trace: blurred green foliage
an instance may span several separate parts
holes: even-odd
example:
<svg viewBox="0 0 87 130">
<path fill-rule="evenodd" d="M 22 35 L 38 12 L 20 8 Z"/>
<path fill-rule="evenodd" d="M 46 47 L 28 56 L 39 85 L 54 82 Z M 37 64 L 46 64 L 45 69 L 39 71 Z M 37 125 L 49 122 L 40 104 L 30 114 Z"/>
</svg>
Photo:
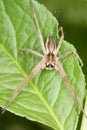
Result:
<svg viewBox="0 0 87 130">
<path fill-rule="evenodd" d="M 84 63 L 84 65 L 83 70 L 85 75 L 87 75 L 87 68 L 86 70 L 87 62 L 87 43 L 87 0 L 53 0 L 38 0 L 39 2 L 43 4 L 52 12 L 54 16 L 58 19 L 60 27 L 61 26 L 63 26 L 65 35 L 65 40 L 69 42 L 75 46 Z M 4 115 L 0 115 L 0 129 L 3 130 L 47 130 L 45 129 L 50 130 L 52 129 L 40 124 L 33 122 L 30 121 L 24 118 L 19 117 L 8 112 L 7 111 Z"/>
</svg>

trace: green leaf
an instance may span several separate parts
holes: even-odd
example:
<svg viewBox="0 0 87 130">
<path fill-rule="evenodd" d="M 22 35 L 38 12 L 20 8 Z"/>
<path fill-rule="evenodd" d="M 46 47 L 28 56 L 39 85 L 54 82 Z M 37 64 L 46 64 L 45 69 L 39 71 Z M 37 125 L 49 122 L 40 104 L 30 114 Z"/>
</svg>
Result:
<svg viewBox="0 0 87 130">
<path fill-rule="evenodd" d="M 22 81 L 23 81 L 27 74 L 29 74 L 32 69 L 41 59 L 35 55 L 29 54 L 26 51 L 25 57 L 26 55 L 26 60 L 21 56 L 18 50 L 20 48 L 27 48 L 38 51 L 38 52 L 42 53 L 42 49 L 41 48 L 37 30 L 34 22 L 29 0 L 23 1 L 25 0 L 0 0 L 0 107 L 4 107 L 7 102 L 11 97 L 14 92 L 14 91 Z M 25 117 L 28 119 L 42 123 L 47 125 L 57 130 L 76 130 L 77 125 L 78 121 L 78 117 L 77 112 L 75 108 L 73 100 L 62 79 L 59 73 L 54 70 L 50 71 L 46 70 L 43 70 L 37 74 L 33 79 L 23 90 L 16 98 L 9 108 L 7 109 L 11 112 L 23 117 Z M 71 83 L 74 87 L 76 92 L 78 95 L 82 104 L 85 94 L 85 81 L 84 76 L 78 62 L 77 58 L 72 54 L 66 58 L 62 61 L 61 62 Z M 58 25 L 57 21 L 49 11 L 42 5 L 41 5 L 35 1 L 33 1 L 41 31 L 45 42 L 47 37 L 47 36 L 52 35 L 54 38 L 56 43 L 58 43 Z M 74 48 L 72 45 L 65 41 L 63 43 L 59 54 L 63 54 L 69 50 L 73 50 Z"/>
<path fill-rule="evenodd" d="M 79 130 L 87 130 L 87 118 L 86 120 L 85 116 L 83 116 L 81 127 L 81 129 Z M 85 109 L 84 109 L 87 116 L 87 97 L 86 95 L 85 107 Z"/>
</svg>

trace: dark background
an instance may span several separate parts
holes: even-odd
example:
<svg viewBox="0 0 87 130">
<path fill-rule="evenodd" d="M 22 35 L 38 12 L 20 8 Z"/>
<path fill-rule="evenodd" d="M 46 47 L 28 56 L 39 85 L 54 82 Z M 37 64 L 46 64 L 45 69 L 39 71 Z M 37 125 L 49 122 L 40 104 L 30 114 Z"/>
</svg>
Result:
<svg viewBox="0 0 87 130">
<path fill-rule="evenodd" d="M 42 0 L 38 0 L 39 2 L 44 4 L 48 9 L 49 10 L 53 13 L 54 16 L 58 19 L 60 27 L 61 26 L 63 26 L 64 29 L 65 39 L 67 41 L 74 45 L 78 52 L 80 56 L 84 63 L 83 71 L 86 78 L 87 69 L 86 69 L 87 64 L 86 60 L 87 60 L 87 26 L 87 0 Z M 49 128 L 48 127 L 38 123 L 30 121 L 24 118 L 20 117 L 6 111 L 4 115 L 0 115 L 0 130 L 51 130 L 53 129 Z"/>
</svg>

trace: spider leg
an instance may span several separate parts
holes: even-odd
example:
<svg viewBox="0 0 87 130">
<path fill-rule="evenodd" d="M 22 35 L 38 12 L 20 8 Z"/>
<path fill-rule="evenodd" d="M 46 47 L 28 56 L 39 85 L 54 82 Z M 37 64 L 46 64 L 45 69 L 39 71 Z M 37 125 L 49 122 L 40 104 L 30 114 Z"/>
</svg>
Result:
<svg viewBox="0 0 87 130">
<path fill-rule="evenodd" d="M 40 70 L 45 68 L 46 67 L 45 64 L 44 57 L 33 69 L 31 72 L 24 80 L 17 88 L 13 94 L 11 98 L 5 106 L 6 107 L 2 108 L 2 113 L 6 112 L 5 111 L 11 104 L 17 96 L 28 83 L 29 81 L 30 83 L 30 81 Z"/>
<path fill-rule="evenodd" d="M 41 31 L 39 25 L 36 13 L 35 12 L 34 6 L 33 5 L 32 0 L 30 0 L 30 2 L 31 6 L 34 19 L 38 33 L 40 41 L 42 48 L 44 54 L 46 54 L 45 45 L 44 47 L 44 42 Z"/>
<path fill-rule="evenodd" d="M 29 48 L 20 48 L 19 51 L 21 52 L 22 51 L 26 51 L 30 53 L 34 54 L 42 58 L 43 58 L 43 55 L 36 51 L 28 49 Z"/>
<path fill-rule="evenodd" d="M 78 59 L 81 65 L 82 68 L 83 64 L 83 63 L 80 57 L 76 51 L 74 50 L 70 50 L 72 51 L 69 51 L 58 57 L 59 60 L 61 60 L 65 58 L 67 56 L 73 53 L 75 56 L 76 54 L 76 56 Z"/>
<path fill-rule="evenodd" d="M 59 40 L 57 49 L 56 50 L 56 55 L 58 53 L 60 49 L 64 39 L 64 35 L 63 28 L 61 26 L 59 29 L 59 32 L 61 32 L 61 36 Z"/>
<path fill-rule="evenodd" d="M 73 99 L 75 104 L 77 103 L 78 103 L 79 107 L 80 105 L 81 110 L 84 114 L 87 119 L 87 116 L 83 108 L 79 98 L 74 89 L 73 88 L 73 87 L 68 79 L 68 78 L 64 69 L 63 68 L 63 67 L 60 62 L 59 60 L 58 60 L 55 66 L 55 70 L 57 70 L 60 74 L 67 88 L 70 93 L 70 95 L 71 95 Z M 78 108 L 75 109 L 78 110 Z M 77 105 L 75 105 L 75 106 L 76 106 Z"/>
</svg>

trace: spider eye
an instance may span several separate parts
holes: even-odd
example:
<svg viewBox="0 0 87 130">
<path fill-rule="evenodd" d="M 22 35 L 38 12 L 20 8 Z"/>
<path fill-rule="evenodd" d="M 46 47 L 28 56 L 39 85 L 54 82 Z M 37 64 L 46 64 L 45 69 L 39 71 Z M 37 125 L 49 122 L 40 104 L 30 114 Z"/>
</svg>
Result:
<svg viewBox="0 0 87 130">
<path fill-rule="evenodd" d="M 47 63 L 46 68 L 47 69 L 49 70 L 54 69 L 54 64 Z"/>
<path fill-rule="evenodd" d="M 50 64 L 45 67 L 55 67 L 51 64 Z"/>
</svg>

